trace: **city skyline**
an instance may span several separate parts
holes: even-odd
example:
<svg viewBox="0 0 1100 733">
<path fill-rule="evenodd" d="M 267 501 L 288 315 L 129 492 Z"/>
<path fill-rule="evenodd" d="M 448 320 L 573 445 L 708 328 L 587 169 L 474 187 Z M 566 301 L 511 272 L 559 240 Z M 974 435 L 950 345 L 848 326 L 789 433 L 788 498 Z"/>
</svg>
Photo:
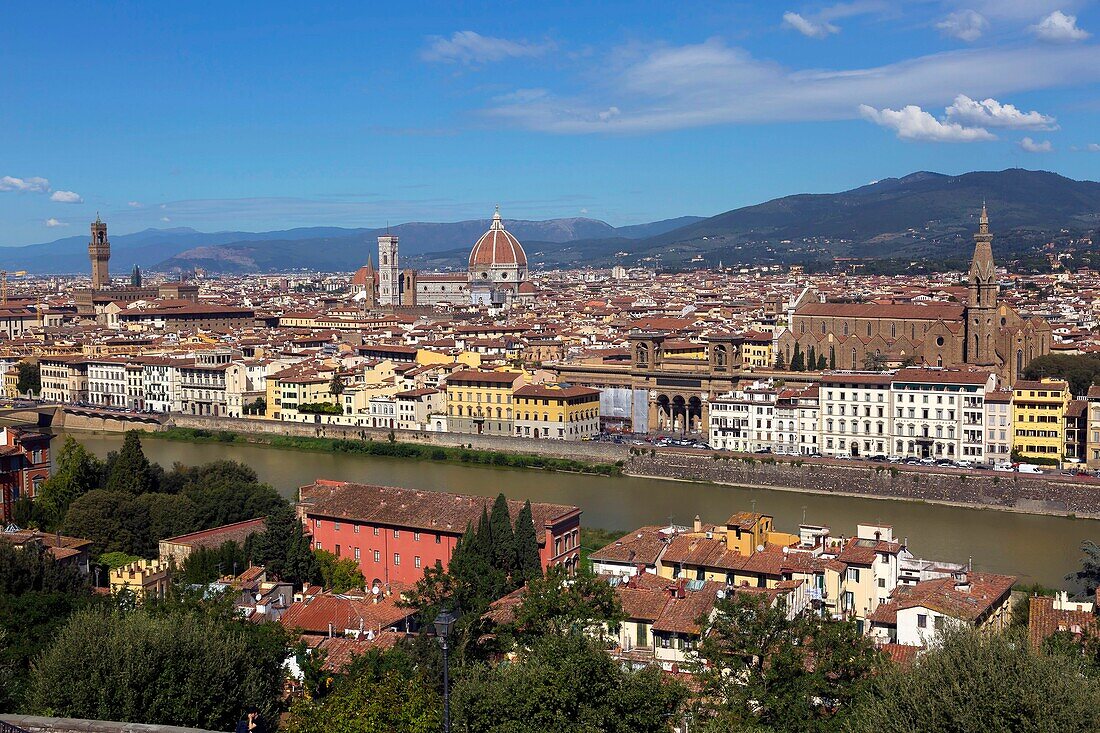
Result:
<svg viewBox="0 0 1100 733">
<path fill-rule="evenodd" d="M 119 234 L 155 227 L 261 230 L 320 225 L 372 227 L 409 220 L 442 221 L 482 218 L 495 202 L 516 219 L 588 216 L 619 226 L 684 215 L 708 215 L 792 193 L 837 191 L 923 169 L 947 174 L 1025 166 L 1090 179 L 1100 155 L 1095 126 L 1100 55 L 1095 2 L 874 2 L 836 3 L 741 4 L 720 10 L 699 6 L 659 11 L 615 6 L 531 9 L 486 6 L 472 12 L 420 5 L 405 9 L 319 9 L 302 18 L 290 6 L 268 5 L 261 19 L 250 9 L 114 7 L 111 12 L 79 7 L 10 9 L 0 48 L 10 113 L 0 116 L 0 132 L 9 144 L 0 174 L 0 215 L 9 223 L 0 245 L 31 244 L 79 234 L 99 210 Z"/>
</svg>

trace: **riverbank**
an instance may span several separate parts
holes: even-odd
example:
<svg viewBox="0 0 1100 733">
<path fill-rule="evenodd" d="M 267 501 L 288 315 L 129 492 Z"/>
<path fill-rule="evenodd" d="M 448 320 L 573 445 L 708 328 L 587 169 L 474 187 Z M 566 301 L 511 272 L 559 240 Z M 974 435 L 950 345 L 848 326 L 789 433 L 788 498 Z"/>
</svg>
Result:
<svg viewBox="0 0 1100 733">
<path fill-rule="evenodd" d="M 259 444 L 282 449 L 423 460 L 503 467 L 532 469 L 609 476 L 622 475 L 622 464 L 584 462 L 579 460 L 544 456 L 531 453 L 515 453 L 466 447 L 449 447 L 407 443 L 390 440 L 386 441 L 262 434 L 249 434 L 226 430 L 211 430 L 200 428 L 171 427 L 163 430 L 146 432 L 145 436 L 150 438 L 191 442 L 228 444 L 239 443 Z"/>
</svg>

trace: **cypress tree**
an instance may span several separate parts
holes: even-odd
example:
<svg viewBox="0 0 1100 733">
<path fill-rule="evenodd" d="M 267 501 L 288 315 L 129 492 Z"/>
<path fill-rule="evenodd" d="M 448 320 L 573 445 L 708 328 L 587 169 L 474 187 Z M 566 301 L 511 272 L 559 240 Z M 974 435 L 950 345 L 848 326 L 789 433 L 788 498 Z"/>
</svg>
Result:
<svg viewBox="0 0 1100 733">
<path fill-rule="evenodd" d="M 780 349 L 778 352 L 776 360 L 776 369 L 780 370 L 785 369 L 785 365 L 784 352 Z"/>
<path fill-rule="evenodd" d="M 516 519 L 514 536 L 515 541 L 516 557 L 515 563 L 517 584 L 525 582 L 542 577 L 542 565 L 538 547 L 537 536 L 533 521 L 531 506 L 529 499 L 524 505 Z"/>
<path fill-rule="evenodd" d="M 836 358 L 835 347 L 830 346 L 829 360 L 829 369 L 834 370 L 836 369 Z"/>
<path fill-rule="evenodd" d="M 799 345 L 796 341 L 790 365 L 790 371 L 803 371 L 805 368 L 804 356 Z"/>
<path fill-rule="evenodd" d="M 827 361 L 825 356 L 823 353 L 818 356 L 816 368 L 819 371 L 826 369 L 827 365 Z"/>
<path fill-rule="evenodd" d="M 121 491 L 137 495 L 156 490 L 156 479 L 150 463 L 143 452 L 139 436 L 137 431 L 128 431 L 125 436 L 123 447 L 111 463 L 106 485 L 107 491 Z"/>
<path fill-rule="evenodd" d="M 489 522 L 492 545 L 492 557 L 494 566 L 507 574 L 511 575 L 515 569 L 516 547 L 507 501 L 504 494 L 500 493 L 495 501 L 489 518 Z"/>
<path fill-rule="evenodd" d="M 811 345 L 809 348 L 808 354 L 806 362 L 807 370 L 815 370 L 818 362 L 815 345 Z"/>
</svg>

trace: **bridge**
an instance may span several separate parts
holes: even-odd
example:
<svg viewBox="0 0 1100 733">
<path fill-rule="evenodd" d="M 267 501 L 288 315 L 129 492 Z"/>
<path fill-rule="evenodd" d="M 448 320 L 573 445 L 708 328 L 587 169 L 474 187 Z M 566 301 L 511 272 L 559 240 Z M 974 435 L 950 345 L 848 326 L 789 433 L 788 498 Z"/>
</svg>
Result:
<svg viewBox="0 0 1100 733">
<path fill-rule="evenodd" d="M 121 411 L 92 406 L 64 405 L 53 403 L 21 404 L 17 401 L 9 406 L 0 405 L 0 420 L 45 427 L 121 432 L 132 429 L 160 430 L 169 417 L 163 414 Z"/>
</svg>

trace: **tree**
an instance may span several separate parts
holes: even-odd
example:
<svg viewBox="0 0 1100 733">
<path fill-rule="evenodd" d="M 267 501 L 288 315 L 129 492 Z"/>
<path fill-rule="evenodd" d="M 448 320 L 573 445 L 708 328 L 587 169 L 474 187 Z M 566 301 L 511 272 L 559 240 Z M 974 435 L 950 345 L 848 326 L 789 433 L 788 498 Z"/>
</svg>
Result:
<svg viewBox="0 0 1100 733">
<path fill-rule="evenodd" d="M 93 489 L 98 488 L 102 466 L 100 461 L 71 436 L 66 436 L 65 441 L 55 457 L 55 468 L 52 474 L 40 487 L 34 500 L 38 506 L 34 514 L 41 517 L 48 528 L 60 526 L 71 503 L 76 499 Z"/>
<path fill-rule="evenodd" d="M 345 593 L 354 589 L 363 589 L 365 585 L 365 579 L 356 562 L 349 558 L 339 558 L 334 554 L 324 550 L 314 550 L 320 571 L 323 587 L 335 593 Z"/>
<path fill-rule="evenodd" d="M 432 683 L 414 668 L 411 659 L 400 650 L 372 651 L 352 663 L 343 679 L 338 679 L 333 689 L 321 699 L 305 699 L 292 706 L 286 725 L 286 733 L 436 733 L 442 726 L 442 702 Z"/>
<path fill-rule="evenodd" d="M 830 346 L 829 355 L 829 359 L 828 366 L 830 370 L 835 370 L 837 367 L 836 355 L 834 346 Z"/>
<path fill-rule="evenodd" d="M 337 371 L 333 376 L 329 386 L 329 390 L 332 395 L 339 397 L 345 390 L 345 385 L 341 376 Z"/>
<path fill-rule="evenodd" d="M 23 361 L 17 365 L 18 379 L 16 388 L 19 394 L 27 394 L 38 395 L 41 390 L 41 385 L 40 364 Z"/>
<path fill-rule="evenodd" d="M 627 671 L 591 640 L 580 635 L 552 636 L 541 638 L 532 648 L 522 650 L 514 663 L 492 667 L 480 665 L 465 673 L 456 684 L 452 695 L 455 729 L 472 733 L 497 733 L 531 731 L 550 733 L 656 733 L 670 730 L 670 721 L 677 716 L 685 698 L 685 690 L 679 683 L 666 681 L 654 666 L 638 671 Z"/>
<path fill-rule="evenodd" d="M 514 530 L 514 541 L 516 552 L 515 568 L 516 572 L 515 583 L 519 585 L 542 577 L 542 563 L 538 547 L 537 536 L 533 521 L 532 511 L 530 501 L 526 500 L 517 517 Z"/>
<path fill-rule="evenodd" d="M 156 491 L 157 488 L 152 467 L 142 449 L 138 431 L 131 430 L 126 433 L 123 446 L 109 466 L 107 481 L 105 487 L 108 491 L 125 492 L 136 495 Z"/>
<path fill-rule="evenodd" d="M 800 346 L 796 341 L 794 348 L 791 360 L 790 369 L 792 371 L 805 371 L 805 358 Z"/>
<path fill-rule="evenodd" d="M 1048 354 L 1033 359 L 1024 369 L 1023 378 L 1031 380 L 1038 380 L 1044 377 L 1054 377 L 1064 379 L 1069 382 L 1071 392 L 1076 395 L 1085 395 L 1090 385 L 1100 383 L 1100 356 L 1093 354 L 1078 355 Z"/>
<path fill-rule="evenodd" d="M 257 536 L 254 545 L 254 559 L 277 578 L 298 585 L 307 584 L 319 580 L 321 576 L 317 558 L 312 551 L 310 541 L 292 507 L 285 502 L 281 502 L 266 516 L 265 531 Z"/>
<path fill-rule="evenodd" d="M 771 602 L 768 595 L 739 590 L 718 602 L 699 649 L 700 666 L 695 674 L 701 693 L 697 706 L 698 718 L 707 721 L 706 730 L 733 730 L 754 725 L 781 731 L 835 731 L 850 711 L 853 697 L 879 667 L 882 659 L 853 623 L 815 617 L 806 612 L 789 620 L 785 605 Z"/>
<path fill-rule="evenodd" d="M 245 405 L 244 409 L 246 414 L 265 414 L 267 409 L 266 397 L 260 396 L 251 402 Z"/>
<path fill-rule="evenodd" d="M 991 731 L 1100 731 L 1100 680 L 1082 675 L 1080 655 L 1041 654 L 1032 649 L 1023 633 L 986 634 L 965 629 L 945 632 L 939 644 L 920 655 L 910 668 L 894 668 L 876 678 L 860 696 L 848 728 L 851 733 L 898 733 L 914 731 L 925 733 L 975 733 Z"/>
<path fill-rule="evenodd" d="M 188 726 L 214 730 L 231 730 L 244 707 L 257 706 L 269 728 L 275 724 L 280 703 L 287 636 L 278 624 L 240 621 L 218 610 L 139 609 L 128 613 L 117 609 L 93 608 L 75 613 L 50 649 L 36 661 L 26 705 L 31 713 L 68 717 Z"/>
<path fill-rule="evenodd" d="M 816 370 L 821 371 L 826 369 L 827 365 L 826 358 L 824 354 L 819 354 L 817 360 Z"/>
<path fill-rule="evenodd" d="M 491 539 L 493 565 L 504 573 L 510 576 L 514 575 L 516 559 L 516 547 L 513 529 L 507 501 L 504 494 L 500 492 L 494 502 L 489 519 L 489 527 Z"/>
<path fill-rule="evenodd" d="M 179 577 L 183 583 L 191 585 L 205 585 L 227 575 L 240 573 L 249 566 L 249 552 L 252 547 L 243 547 L 236 542 L 229 540 L 215 548 L 197 547 L 185 558 Z M 252 544 L 246 541 L 246 545 Z"/>
<path fill-rule="evenodd" d="M 815 346 L 811 345 L 809 348 L 806 363 L 807 370 L 814 370 L 817 368 L 818 360 Z"/>
<path fill-rule="evenodd" d="M 1100 545 L 1090 540 L 1086 540 L 1081 543 L 1081 548 L 1084 554 L 1081 560 L 1081 566 L 1079 570 L 1066 576 L 1066 580 L 1075 580 L 1087 596 L 1094 596 L 1100 584 Z"/>
<path fill-rule="evenodd" d="M 779 349 L 776 357 L 776 361 L 775 368 L 778 370 L 785 370 L 785 361 L 783 349 Z"/>
<path fill-rule="evenodd" d="M 865 352 L 862 364 L 864 371 L 883 371 L 886 367 L 887 361 L 885 355 L 878 351 L 873 352 Z"/>
<path fill-rule="evenodd" d="M 146 493 L 136 497 L 137 503 L 144 506 L 149 518 L 149 527 L 148 534 L 150 542 L 147 548 L 147 554 L 151 555 L 156 553 L 159 540 L 189 533 L 199 528 L 195 522 L 196 506 L 187 496 L 159 493 Z"/>
<path fill-rule="evenodd" d="M 196 467 L 176 467 L 172 473 L 181 475 L 167 477 L 170 486 L 179 486 L 181 493 L 194 502 L 196 509 L 195 515 L 196 525 L 203 528 L 209 528 L 269 515 L 278 507 L 286 505 L 286 501 L 271 486 L 259 482 L 254 471 L 243 464 L 230 461 L 216 461 Z"/>
<path fill-rule="evenodd" d="M 599 637 L 605 628 L 614 632 L 626 618 L 618 598 L 610 584 L 586 569 L 580 569 L 572 578 L 562 566 L 555 566 L 548 570 L 545 578 L 538 578 L 529 583 L 523 594 L 522 600 L 515 608 L 511 629 L 518 638 L 526 642 L 548 635 L 561 636 L 570 633 Z"/>
<path fill-rule="evenodd" d="M 144 555 L 153 542 L 149 533 L 149 513 L 147 505 L 137 500 L 135 496 L 127 492 L 111 491 L 96 489 L 85 494 L 71 504 L 65 516 L 63 528 L 67 534 L 92 540 L 90 553 L 94 559 L 103 553 L 117 551 L 135 555 Z"/>
<path fill-rule="evenodd" d="M 117 552 L 109 552 L 101 554 L 98 558 L 98 563 L 104 566 L 109 570 L 113 570 L 130 564 L 140 559 L 138 556 L 116 551 Z"/>
</svg>

